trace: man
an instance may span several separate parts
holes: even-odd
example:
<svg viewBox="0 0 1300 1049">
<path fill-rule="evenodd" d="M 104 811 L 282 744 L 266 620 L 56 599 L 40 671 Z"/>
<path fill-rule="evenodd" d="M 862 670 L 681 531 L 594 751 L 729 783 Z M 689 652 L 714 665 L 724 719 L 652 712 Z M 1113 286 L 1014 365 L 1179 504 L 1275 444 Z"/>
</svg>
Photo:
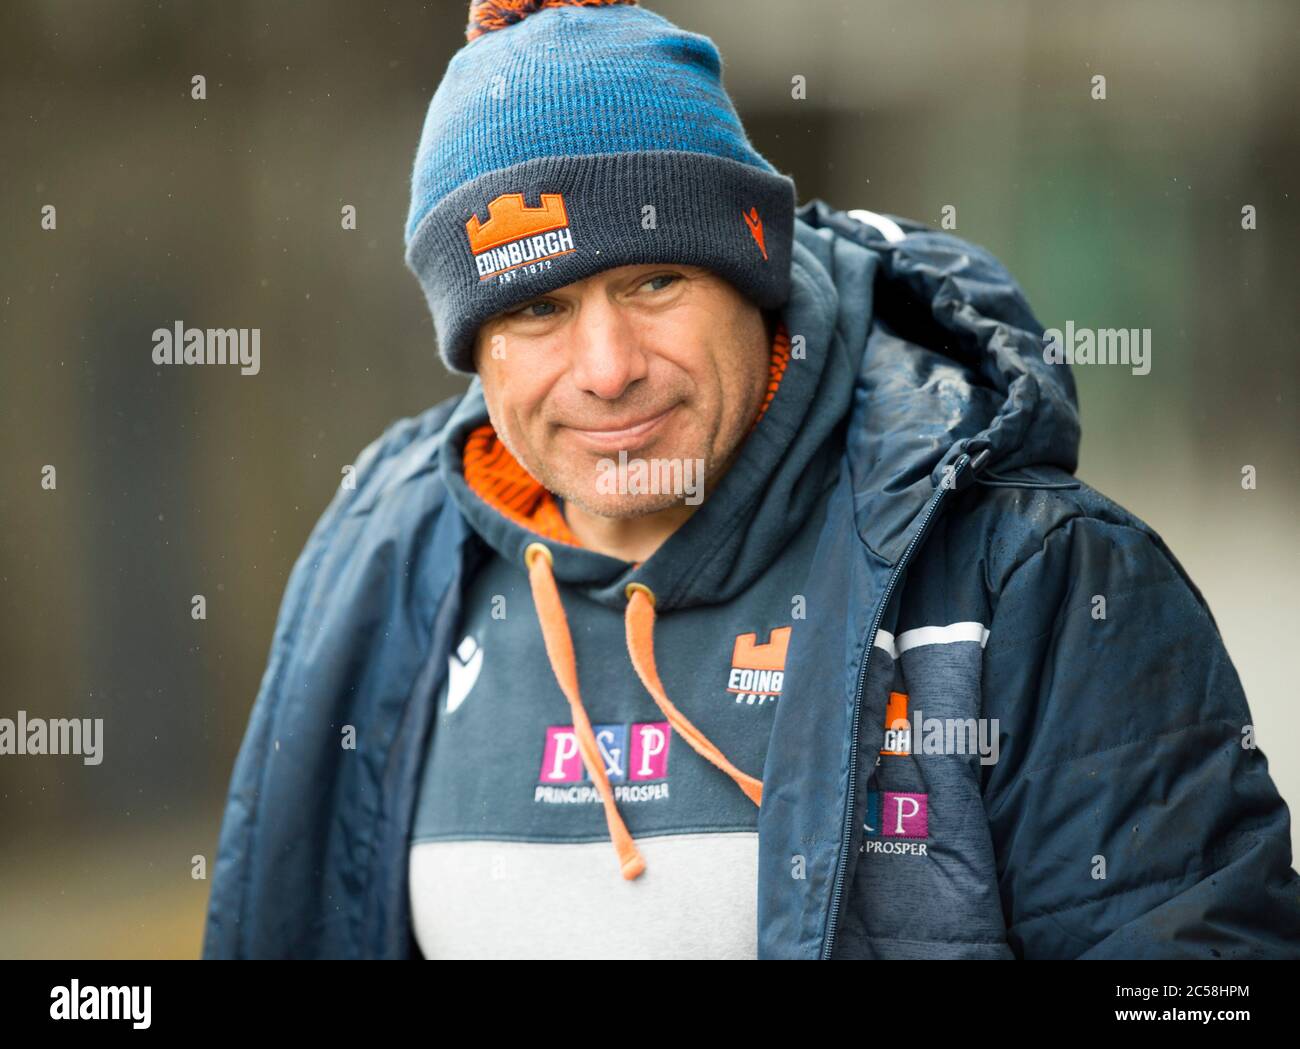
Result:
<svg viewBox="0 0 1300 1049">
<path fill-rule="evenodd" d="M 1289 815 L 1255 746 L 1241 686 L 1201 595 L 1152 529 L 1073 478 L 1080 431 L 1070 370 L 1043 359 L 1043 331 L 1008 274 L 985 251 L 917 225 L 795 201 L 793 184 L 753 150 L 725 93 L 713 44 L 633 4 L 472 4 L 470 32 L 433 99 L 416 160 L 406 257 L 428 296 L 446 365 L 475 377 L 467 393 L 393 426 L 358 459 L 356 489 L 340 492 L 313 532 L 289 582 L 266 673 L 233 776 L 204 942 L 206 957 L 1274 957 L 1300 954 L 1300 880 L 1290 866 Z"/>
</svg>

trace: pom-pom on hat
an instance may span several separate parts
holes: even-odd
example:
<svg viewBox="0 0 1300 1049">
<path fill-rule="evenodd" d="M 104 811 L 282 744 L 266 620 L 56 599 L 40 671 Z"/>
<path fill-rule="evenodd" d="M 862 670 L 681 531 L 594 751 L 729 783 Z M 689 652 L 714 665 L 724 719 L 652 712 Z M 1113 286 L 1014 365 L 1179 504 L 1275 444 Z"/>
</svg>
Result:
<svg viewBox="0 0 1300 1049">
<path fill-rule="evenodd" d="M 616 3 L 636 4 L 637 0 L 470 0 L 469 23 L 466 30 L 467 40 L 472 41 L 485 33 L 504 28 L 521 20 L 528 15 L 546 7 L 577 6 L 600 6 Z"/>
<path fill-rule="evenodd" d="M 431 103 L 416 156 L 406 231 L 406 261 L 421 283 L 433 315 L 441 355 L 449 370 L 472 374 L 475 333 L 484 320 L 499 312 L 608 268 L 643 262 L 702 265 L 724 277 L 763 310 L 783 306 L 789 295 L 795 186 L 752 147 L 722 83 L 720 55 L 708 37 L 687 32 L 629 0 L 473 0 L 464 47 L 452 58 Z"/>
</svg>

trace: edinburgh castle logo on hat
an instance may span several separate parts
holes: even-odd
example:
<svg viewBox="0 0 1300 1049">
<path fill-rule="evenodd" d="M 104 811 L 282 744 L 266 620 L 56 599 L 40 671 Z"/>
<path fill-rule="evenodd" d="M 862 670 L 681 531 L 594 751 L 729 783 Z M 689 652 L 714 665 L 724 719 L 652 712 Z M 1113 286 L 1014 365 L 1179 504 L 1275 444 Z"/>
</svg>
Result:
<svg viewBox="0 0 1300 1049">
<path fill-rule="evenodd" d="M 442 359 L 450 370 L 473 376 L 476 333 L 487 319 L 602 271 L 633 264 L 693 264 L 724 278 L 762 310 L 779 310 L 790 296 L 796 190 L 792 179 L 778 171 L 750 142 L 722 82 L 721 58 L 709 38 L 686 31 L 630 0 L 472 0 L 466 45 L 452 58 L 430 104 L 412 172 L 411 203 L 405 229 L 406 261 L 426 294 Z"/>
<path fill-rule="evenodd" d="M 489 220 L 481 223 L 477 214 L 470 217 L 465 228 L 481 282 L 503 273 L 542 262 L 575 251 L 563 194 L 542 192 L 540 206 L 528 207 L 522 193 L 502 193 L 489 204 Z"/>
</svg>

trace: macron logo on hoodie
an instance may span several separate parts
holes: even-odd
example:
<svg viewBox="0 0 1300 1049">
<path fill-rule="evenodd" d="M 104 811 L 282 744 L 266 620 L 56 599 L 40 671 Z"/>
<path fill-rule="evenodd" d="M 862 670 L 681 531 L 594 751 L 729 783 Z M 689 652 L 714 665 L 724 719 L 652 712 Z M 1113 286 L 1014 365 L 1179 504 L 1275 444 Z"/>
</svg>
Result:
<svg viewBox="0 0 1300 1049">
<path fill-rule="evenodd" d="M 483 664 L 483 650 L 472 635 L 467 635 L 449 658 L 446 711 L 449 715 L 462 705 L 478 679 Z"/>
</svg>

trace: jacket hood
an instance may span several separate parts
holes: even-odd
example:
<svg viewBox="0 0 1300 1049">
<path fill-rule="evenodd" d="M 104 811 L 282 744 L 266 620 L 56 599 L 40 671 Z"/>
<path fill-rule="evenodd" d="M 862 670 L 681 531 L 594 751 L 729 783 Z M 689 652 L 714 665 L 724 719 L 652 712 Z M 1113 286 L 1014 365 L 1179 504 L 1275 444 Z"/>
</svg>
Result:
<svg viewBox="0 0 1300 1049">
<path fill-rule="evenodd" d="M 964 453 L 975 461 L 958 488 L 974 480 L 987 484 L 1027 488 L 1060 482 L 1053 468 L 1072 473 L 1077 467 L 1080 430 L 1075 382 L 1069 366 L 1047 364 L 1043 358 L 1043 328 L 1032 312 L 1022 290 L 999 261 L 980 247 L 917 223 L 863 212 L 842 213 L 817 200 L 799 209 L 800 222 L 822 234 L 850 237 L 870 247 L 876 261 L 870 337 L 857 379 L 847 431 L 858 535 L 885 563 L 897 562 L 911 536 L 913 523 Z"/>
<path fill-rule="evenodd" d="M 473 530 L 502 557 L 524 569 L 523 552 L 530 542 L 544 541 L 552 553 L 555 579 L 616 610 L 625 608 L 627 583 L 637 581 L 652 589 L 659 611 L 729 600 L 760 576 L 805 520 L 819 496 L 835 478 L 843 448 L 842 428 L 853 401 L 854 381 L 866 346 L 874 256 L 863 246 L 796 222 L 791 297 L 782 312 L 769 387 L 769 399 L 731 467 L 691 517 L 642 564 L 628 562 L 577 546 L 549 495 L 520 468 L 491 430 L 480 378 L 476 376 L 445 427 L 439 458 L 445 483 Z M 514 480 L 511 505 L 528 510 L 514 514 L 484 499 L 484 459 L 499 480 L 498 489 Z M 802 337 L 798 354 L 781 353 L 785 334 Z"/>
</svg>

